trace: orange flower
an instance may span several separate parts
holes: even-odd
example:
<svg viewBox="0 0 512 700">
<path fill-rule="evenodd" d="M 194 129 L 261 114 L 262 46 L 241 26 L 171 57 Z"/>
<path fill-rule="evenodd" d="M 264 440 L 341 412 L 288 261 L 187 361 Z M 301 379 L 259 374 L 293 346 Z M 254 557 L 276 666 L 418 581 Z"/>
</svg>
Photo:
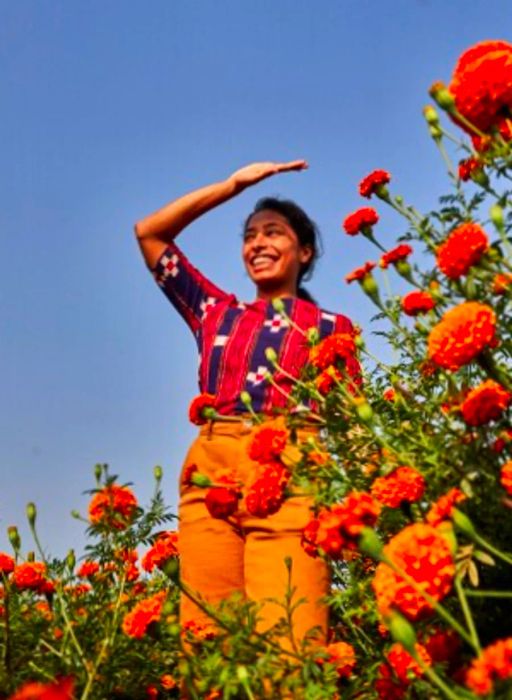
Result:
<svg viewBox="0 0 512 700">
<path fill-rule="evenodd" d="M 95 575 L 99 571 L 100 567 L 98 562 L 90 560 L 85 560 L 81 565 L 77 571 L 77 576 L 81 578 L 89 578 Z"/>
<path fill-rule="evenodd" d="M 474 157 L 470 157 L 466 159 L 459 162 L 458 171 L 459 179 L 463 181 L 467 181 L 471 179 L 472 174 L 483 170 L 483 163 L 478 159 Z"/>
<path fill-rule="evenodd" d="M 512 496 L 512 460 L 510 460 L 502 466 L 500 474 L 500 481 L 503 487 L 504 487 L 508 494 Z"/>
<path fill-rule="evenodd" d="M 122 629 L 125 634 L 134 638 L 142 638 L 146 632 L 149 625 L 154 622 L 158 622 L 160 619 L 165 598 L 165 592 L 162 591 L 137 603 L 131 611 L 125 615 L 122 624 Z"/>
<path fill-rule="evenodd" d="M 384 170 L 375 170 L 359 182 L 359 192 L 362 197 L 370 198 L 374 194 L 379 195 L 385 185 L 389 183 L 391 178 L 390 173 Z"/>
<path fill-rule="evenodd" d="M 379 265 L 382 269 L 386 269 L 390 264 L 394 264 L 407 258 L 413 251 L 412 247 L 407 244 L 400 244 L 394 248 L 389 251 L 384 253 L 380 258 Z"/>
<path fill-rule="evenodd" d="M 449 88 L 454 97 L 457 109 L 466 119 L 483 132 L 490 132 L 493 127 L 499 128 L 507 125 L 507 117 L 512 107 L 512 44 L 502 41 L 484 41 L 473 46 L 461 55 L 455 68 Z M 469 127 L 458 122 L 460 126 L 471 134 Z"/>
<path fill-rule="evenodd" d="M 426 516 L 426 522 L 436 528 L 441 522 L 451 519 L 454 506 L 467 498 L 461 490 L 457 488 L 452 488 L 445 494 L 440 497 L 431 507 Z"/>
<path fill-rule="evenodd" d="M 392 646 L 386 656 L 388 662 L 400 682 L 404 684 L 410 684 L 413 678 L 417 678 L 422 676 L 424 672 L 422 668 L 419 664 L 405 649 L 401 644 L 395 642 Z M 416 654 L 422 661 L 424 665 L 430 666 L 432 662 L 430 656 L 424 646 L 416 642 L 414 646 Z"/>
<path fill-rule="evenodd" d="M 171 674 L 163 674 L 160 679 L 160 683 L 163 689 L 167 690 L 171 690 L 177 687 L 178 686 L 177 682 Z"/>
<path fill-rule="evenodd" d="M 26 562 L 15 567 L 13 574 L 13 583 L 20 589 L 35 590 L 39 592 L 43 591 L 47 582 L 46 579 L 46 565 L 42 562 Z"/>
<path fill-rule="evenodd" d="M 370 275 L 372 270 L 376 267 L 376 264 L 372 262 L 367 262 L 362 266 L 357 268 L 352 271 L 345 276 L 345 280 L 348 284 L 354 281 L 363 281 L 366 276 Z"/>
<path fill-rule="evenodd" d="M 280 509 L 285 497 L 285 488 L 290 474 L 280 465 L 276 464 L 266 468 L 260 478 L 256 479 L 252 484 L 249 489 L 245 499 L 248 512 L 256 517 L 262 518 L 274 514 Z"/>
<path fill-rule="evenodd" d="M 402 308 L 405 313 L 410 316 L 415 316 L 430 311 L 436 304 L 434 298 L 427 292 L 417 290 L 419 291 L 413 291 L 407 294 L 402 298 L 401 303 Z"/>
<path fill-rule="evenodd" d="M 475 359 L 486 347 L 495 344 L 496 322 L 496 316 L 493 310 L 488 306 L 479 302 L 472 301 L 462 303 L 446 312 L 441 320 L 431 331 L 428 338 L 428 355 L 438 365 L 446 369 L 455 370 Z"/>
<path fill-rule="evenodd" d="M 335 364 L 336 360 L 344 362 L 349 358 L 354 356 L 356 352 L 356 348 L 353 335 L 348 333 L 337 333 L 327 337 L 319 343 L 310 349 L 309 358 L 312 365 L 317 368 L 323 370 Z"/>
<path fill-rule="evenodd" d="M 363 207 L 350 214 L 344 219 L 343 228 L 348 235 L 355 235 L 367 232 L 379 221 L 379 217 L 375 209 L 368 207 Z"/>
<path fill-rule="evenodd" d="M 383 391 L 383 399 L 389 402 L 394 402 L 396 399 L 396 392 L 394 388 L 393 387 L 389 387 Z"/>
<path fill-rule="evenodd" d="M 354 648 L 350 644 L 343 642 L 333 642 L 324 647 L 324 651 L 328 654 L 327 658 L 320 657 L 316 660 L 318 664 L 328 663 L 335 666 L 339 678 L 349 678 L 356 664 L 356 657 Z"/>
<path fill-rule="evenodd" d="M 466 684 L 468 688 L 478 695 L 487 695 L 493 691 L 493 685 L 495 680 L 504 680 L 512 678 L 512 637 L 500 640 L 485 648 L 479 657 L 473 661 L 466 675 Z"/>
<path fill-rule="evenodd" d="M 447 540 L 432 526 L 420 522 L 408 526 L 391 539 L 384 549 L 384 555 L 396 567 L 402 571 L 436 602 L 441 600 L 451 591 L 455 570 L 454 562 Z M 377 567 L 372 584 L 377 601 L 378 609 L 383 616 L 387 616 L 394 607 L 411 620 L 419 619 L 432 612 L 433 608 L 417 590 L 385 562 L 381 562 Z"/>
<path fill-rule="evenodd" d="M 436 255 L 438 266 L 445 275 L 451 279 L 457 279 L 466 274 L 470 268 L 477 263 L 489 247 L 489 241 L 486 233 L 478 224 L 470 223 L 464 223 L 453 230 L 444 242 L 437 248 Z"/>
<path fill-rule="evenodd" d="M 380 700 L 401 700 L 405 695 L 409 686 L 399 682 L 396 678 L 391 669 L 387 663 L 382 663 L 377 670 L 377 677 L 374 684 L 374 687 Z"/>
<path fill-rule="evenodd" d="M 89 505 L 89 513 L 90 521 L 94 524 L 103 524 L 118 529 L 125 529 L 129 524 L 135 514 L 137 506 L 137 501 L 132 491 L 128 487 L 111 484 L 96 493 L 95 493 Z"/>
<path fill-rule="evenodd" d="M 486 380 L 469 392 L 460 407 L 464 420 L 469 426 L 479 426 L 499 418 L 509 405 L 512 399 L 512 394 L 505 389 L 498 383 L 493 380 Z"/>
<path fill-rule="evenodd" d="M 272 427 L 264 426 L 255 433 L 248 449 L 249 457 L 253 460 L 263 464 L 279 460 L 280 456 L 285 448 L 289 435 L 288 429 L 276 429 Z"/>
<path fill-rule="evenodd" d="M 192 619 L 183 622 L 181 629 L 181 633 L 182 637 L 187 637 L 189 640 L 201 642 L 207 640 L 211 640 L 215 638 L 216 632 L 212 624 L 208 623 L 198 622 Z"/>
<path fill-rule="evenodd" d="M 208 419 L 204 417 L 204 410 L 209 408 L 214 409 L 215 408 L 216 398 L 214 395 L 207 393 L 202 393 L 194 398 L 189 405 L 189 421 L 196 425 L 202 425 L 206 423 Z"/>
<path fill-rule="evenodd" d="M 19 688 L 14 694 L 10 696 L 8 700 L 73 700 L 74 682 L 72 678 L 63 678 L 52 683 L 45 684 L 45 683 L 29 681 Z"/>
<path fill-rule="evenodd" d="M 498 454 L 502 452 L 512 443 L 512 429 L 507 429 L 502 431 L 491 446 L 491 449 Z"/>
<path fill-rule="evenodd" d="M 0 551 L 0 574 L 8 575 L 14 570 L 15 566 L 15 562 L 13 558 L 9 555 Z"/>
<path fill-rule="evenodd" d="M 169 531 L 160 533 L 152 546 L 145 555 L 142 560 L 142 568 L 148 572 L 152 571 L 155 567 L 161 568 L 169 558 L 176 558 L 179 556 L 178 543 L 178 533 L 175 531 Z"/>
<path fill-rule="evenodd" d="M 393 508 L 399 507 L 403 503 L 411 503 L 420 499 L 424 493 L 425 487 L 425 481 L 423 476 L 414 468 L 407 466 L 400 466 L 387 475 L 382 477 L 378 477 L 373 483 L 370 490 L 373 496 L 382 504 Z"/>
<path fill-rule="evenodd" d="M 493 285 L 492 290 L 494 294 L 501 295 L 505 294 L 512 283 L 512 274 L 508 273 L 500 273 L 496 274 L 493 280 Z"/>
</svg>

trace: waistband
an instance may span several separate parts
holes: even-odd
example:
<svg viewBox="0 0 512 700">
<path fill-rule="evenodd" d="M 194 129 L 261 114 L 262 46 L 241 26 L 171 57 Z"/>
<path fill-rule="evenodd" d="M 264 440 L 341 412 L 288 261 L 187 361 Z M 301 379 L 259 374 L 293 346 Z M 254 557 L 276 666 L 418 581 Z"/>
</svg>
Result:
<svg viewBox="0 0 512 700">
<path fill-rule="evenodd" d="M 269 416 L 264 418 L 263 422 L 259 422 L 250 414 L 240 414 L 233 416 L 220 416 L 217 418 L 208 420 L 206 424 L 200 426 L 199 435 L 203 436 L 220 435 L 231 435 L 236 436 L 248 435 L 254 432 L 275 420 L 275 416 Z M 304 424 L 296 428 L 297 435 L 305 434 L 309 435 L 318 433 L 320 426 L 316 423 L 312 421 L 305 421 Z"/>
</svg>

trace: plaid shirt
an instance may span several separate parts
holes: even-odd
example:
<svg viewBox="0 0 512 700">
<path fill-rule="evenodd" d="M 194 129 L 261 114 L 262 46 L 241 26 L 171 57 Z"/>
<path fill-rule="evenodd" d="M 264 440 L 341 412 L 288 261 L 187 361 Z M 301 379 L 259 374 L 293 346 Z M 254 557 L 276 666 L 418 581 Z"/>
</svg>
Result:
<svg viewBox="0 0 512 700">
<path fill-rule="evenodd" d="M 216 411 L 225 415 L 248 412 L 239 397 L 244 390 L 250 394 L 255 411 L 270 414 L 273 408 L 286 406 L 286 396 L 264 379 L 267 370 L 273 371 L 273 378 L 282 391 L 288 394 L 292 386 L 291 379 L 281 372 L 274 370 L 265 356 L 265 350 L 270 347 L 276 351 L 279 366 L 287 373 L 297 378 L 308 359 L 308 347 L 305 337 L 295 326 L 305 331 L 312 327 L 317 328 L 321 339 L 334 333 L 351 331 L 352 323 L 346 316 L 325 311 L 311 303 L 297 298 L 282 298 L 285 310 L 293 325 L 274 310 L 271 302 L 260 300 L 250 303 L 238 301 L 236 297 L 219 289 L 191 264 L 175 243 L 171 243 L 162 254 L 153 271 L 154 276 L 161 289 L 184 319 L 194 334 L 200 354 L 199 377 L 199 390 L 216 396 Z"/>
</svg>

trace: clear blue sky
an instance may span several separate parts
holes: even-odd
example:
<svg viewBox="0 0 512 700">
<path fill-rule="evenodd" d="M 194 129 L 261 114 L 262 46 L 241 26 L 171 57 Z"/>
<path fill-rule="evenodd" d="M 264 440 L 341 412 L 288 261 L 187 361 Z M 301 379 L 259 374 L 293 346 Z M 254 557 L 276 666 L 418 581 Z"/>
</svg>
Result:
<svg viewBox="0 0 512 700">
<path fill-rule="evenodd" d="M 31 499 L 38 503 L 41 537 L 54 555 L 83 546 L 83 526 L 69 517 L 71 508 L 85 510 L 95 462 L 107 462 L 146 502 L 152 487 L 152 467 L 162 463 L 167 501 L 175 506 L 177 473 L 195 431 L 186 418 L 188 402 L 196 392 L 196 352 L 192 336 L 156 286 L 143 264 L 132 232 L 135 220 L 191 189 L 226 176 L 250 161 L 307 158 L 311 169 L 266 181 L 204 217 L 182 234 L 181 244 L 194 262 L 218 284 L 248 300 L 254 295 L 239 258 L 241 222 L 258 196 L 277 193 L 297 200 L 321 226 L 326 252 L 309 287 L 324 307 L 348 314 L 366 329 L 373 309 L 356 287 L 343 284 L 343 275 L 375 254 L 365 241 L 346 237 L 339 229 L 344 215 L 365 202 L 358 197 L 357 182 L 372 168 L 391 170 L 394 189 L 427 210 L 445 187 L 444 170 L 425 129 L 420 110 L 428 100 L 427 88 L 436 78 L 448 81 L 458 54 L 477 40 L 508 37 L 503 32 L 512 22 L 510 0 L 372 0 L 258 0 L 136 1 L 4 0 L 0 3 L 1 167 L 0 357 L 3 374 L 0 393 L 0 549 L 7 547 L 6 526 L 24 523 L 24 504 Z M 401 222 L 385 212 L 379 230 L 381 239 L 391 246 L 403 229 Z"/>
</svg>

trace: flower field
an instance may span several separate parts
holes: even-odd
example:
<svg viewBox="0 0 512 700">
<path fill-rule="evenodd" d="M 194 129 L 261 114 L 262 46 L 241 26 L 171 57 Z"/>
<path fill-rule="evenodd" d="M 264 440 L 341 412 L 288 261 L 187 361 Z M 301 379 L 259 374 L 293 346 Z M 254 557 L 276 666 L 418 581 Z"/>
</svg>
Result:
<svg viewBox="0 0 512 700">
<path fill-rule="evenodd" d="M 180 582 L 178 528 L 161 495 L 161 468 L 154 469 L 155 493 L 144 509 L 131 489 L 103 465 L 97 465 L 87 517 L 89 544 L 80 562 L 71 551 L 65 560 L 48 559 L 38 539 L 36 505 L 28 504 L 27 514 L 36 546 L 29 552 L 14 526 L 8 529 L 13 551 L 0 553 L 0 697 L 15 700 L 98 700 L 106 698 L 305 698 L 501 700 L 512 698 L 512 236 L 512 44 L 495 40 L 472 46 L 458 60 L 450 84 L 434 83 L 430 91 L 434 104 L 423 109 L 427 130 L 445 165 L 450 189 L 432 212 L 422 213 L 406 200 L 389 172 L 377 169 L 359 181 L 359 195 L 372 203 L 344 216 L 341 235 L 366 237 L 370 259 L 345 276 L 375 303 L 374 328 L 319 340 L 314 332 L 305 333 L 310 361 L 302 377 L 296 378 L 286 413 L 262 424 L 249 449 L 258 476 L 247 488 L 225 473 L 214 484 L 191 463 L 184 480 L 206 491 L 205 503 L 212 518 L 230 518 L 244 498 L 247 510 L 258 517 L 271 517 L 293 493 L 307 493 L 315 503 L 301 541 L 306 553 L 327 560 L 332 573 L 329 641 L 323 646 L 306 637 L 300 645 L 293 641 L 293 589 L 282 602 L 283 619 L 268 635 L 257 632 L 257 604 L 235 598 L 213 608 Z M 179 595 L 191 596 L 211 617 L 211 626 L 178 620 Z M 215 416 L 215 396 L 201 395 L 191 403 L 190 420 L 198 425 Z M 379 225 L 380 207 L 392 207 L 401 222 L 401 236 L 393 243 Z M 364 337 L 375 329 L 388 344 L 392 360 L 381 361 L 369 351 Z M 319 433 L 287 449 L 304 420 L 318 424 Z M 391 292 L 393 277 L 410 288 L 402 297 Z M 279 373 L 278 357 L 267 352 L 268 365 Z M 275 311 L 284 315 L 283 303 L 275 300 Z M 250 397 L 241 397 L 251 413 Z"/>
</svg>

